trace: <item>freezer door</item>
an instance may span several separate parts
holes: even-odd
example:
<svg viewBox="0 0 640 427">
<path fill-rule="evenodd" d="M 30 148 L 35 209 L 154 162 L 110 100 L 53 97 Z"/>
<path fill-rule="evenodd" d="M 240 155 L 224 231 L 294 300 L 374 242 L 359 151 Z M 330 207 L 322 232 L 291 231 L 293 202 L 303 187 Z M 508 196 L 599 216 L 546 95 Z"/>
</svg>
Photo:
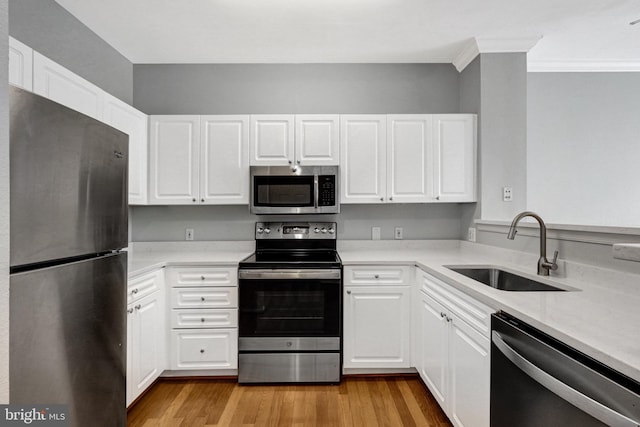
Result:
<svg viewBox="0 0 640 427">
<path fill-rule="evenodd" d="M 125 385 L 126 361 L 126 252 L 98 258 L 10 275 L 10 400 L 11 404 L 69 404 L 70 426 L 126 426 Z"/>
<path fill-rule="evenodd" d="M 10 104 L 11 256 L 11 267 L 123 248 L 127 246 L 127 179 L 128 135 L 89 117 L 42 97 L 10 86 Z"/>
</svg>

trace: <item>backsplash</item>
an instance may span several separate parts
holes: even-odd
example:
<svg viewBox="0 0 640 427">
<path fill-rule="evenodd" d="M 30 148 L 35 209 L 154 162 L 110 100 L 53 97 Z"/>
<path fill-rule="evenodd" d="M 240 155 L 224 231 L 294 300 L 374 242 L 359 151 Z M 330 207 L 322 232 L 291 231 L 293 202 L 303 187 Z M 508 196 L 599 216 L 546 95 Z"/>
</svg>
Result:
<svg viewBox="0 0 640 427">
<path fill-rule="evenodd" d="M 338 239 L 359 240 L 371 240 L 371 227 L 381 227 L 381 240 L 393 240 L 395 227 L 402 227 L 404 240 L 431 239 L 458 239 L 460 235 L 461 205 L 457 204 L 391 204 L 387 205 L 341 205 L 341 213 L 333 215 L 305 215 L 295 216 L 265 215 L 261 216 L 250 214 L 247 206 L 130 206 L 131 240 L 135 242 L 148 241 L 184 241 L 186 228 L 194 229 L 194 241 L 223 241 L 254 240 L 254 223 L 258 221 L 332 221 L 338 223 Z"/>
</svg>

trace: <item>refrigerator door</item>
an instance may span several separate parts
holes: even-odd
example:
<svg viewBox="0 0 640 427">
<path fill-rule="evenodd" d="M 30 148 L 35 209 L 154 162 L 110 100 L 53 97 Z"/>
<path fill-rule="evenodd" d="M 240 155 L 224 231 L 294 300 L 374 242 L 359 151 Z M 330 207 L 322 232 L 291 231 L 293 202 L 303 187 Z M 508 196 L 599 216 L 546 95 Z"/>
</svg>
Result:
<svg viewBox="0 0 640 427">
<path fill-rule="evenodd" d="M 10 87 L 10 100 L 11 252 L 10 258 L 11 266 L 26 265 L 119 249 L 127 246 L 128 207 L 127 202 L 127 179 L 128 135 L 89 117 L 42 97 L 14 87 Z"/>
<path fill-rule="evenodd" d="M 102 257 L 10 275 L 10 403 L 15 404 L 69 404 L 70 426 L 126 426 L 125 385 L 126 361 L 126 252 Z"/>
</svg>

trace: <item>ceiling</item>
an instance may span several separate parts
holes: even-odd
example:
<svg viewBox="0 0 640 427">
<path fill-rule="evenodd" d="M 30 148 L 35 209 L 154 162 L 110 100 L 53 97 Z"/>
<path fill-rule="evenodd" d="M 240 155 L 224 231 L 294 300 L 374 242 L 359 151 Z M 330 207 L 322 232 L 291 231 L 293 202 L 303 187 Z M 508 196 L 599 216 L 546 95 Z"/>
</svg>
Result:
<svg viewBox="0 0 640 427">
<path fill-rule="evenodd" d="M 461 70 L 478 52 L 505 51 L 528 51 L 529 68 L 599 68 L 640 71 L 640 24 L 629 25 L 640 17 L 640 0 L 304 0 L 55 0 L 133 63 L 391 63 L 398 62 L 421 63 L 453 63 Z"/>
</svg>

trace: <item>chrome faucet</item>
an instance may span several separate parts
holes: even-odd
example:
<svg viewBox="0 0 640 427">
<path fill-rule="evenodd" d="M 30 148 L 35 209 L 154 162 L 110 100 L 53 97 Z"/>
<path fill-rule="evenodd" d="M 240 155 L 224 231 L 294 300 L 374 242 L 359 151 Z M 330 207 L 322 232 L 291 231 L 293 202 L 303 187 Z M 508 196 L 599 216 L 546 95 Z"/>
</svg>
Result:
<svg viewBox="0 0 640 427">
<path fill-rule="evenodd" d="M 546 226 L 540 216 L 533 212 L 529 211 L 524 211 L 515 217 L 512 222 L 507 237 L 509 240 L 514 240 L 517 232 L 516 227 L 520 220 L 525 217 L 530 216 L 538 221 L 540 228 L 540 255 L 537 267 L 537 274 L 543 276 L 549 276 L 549 270 L 555 271 L 558 267 L 557 263 L 558 253 L 557 249 L 554 253 L 554 257 L 552 262 L 549 261 L 546 256 Z"/>
</svg>

